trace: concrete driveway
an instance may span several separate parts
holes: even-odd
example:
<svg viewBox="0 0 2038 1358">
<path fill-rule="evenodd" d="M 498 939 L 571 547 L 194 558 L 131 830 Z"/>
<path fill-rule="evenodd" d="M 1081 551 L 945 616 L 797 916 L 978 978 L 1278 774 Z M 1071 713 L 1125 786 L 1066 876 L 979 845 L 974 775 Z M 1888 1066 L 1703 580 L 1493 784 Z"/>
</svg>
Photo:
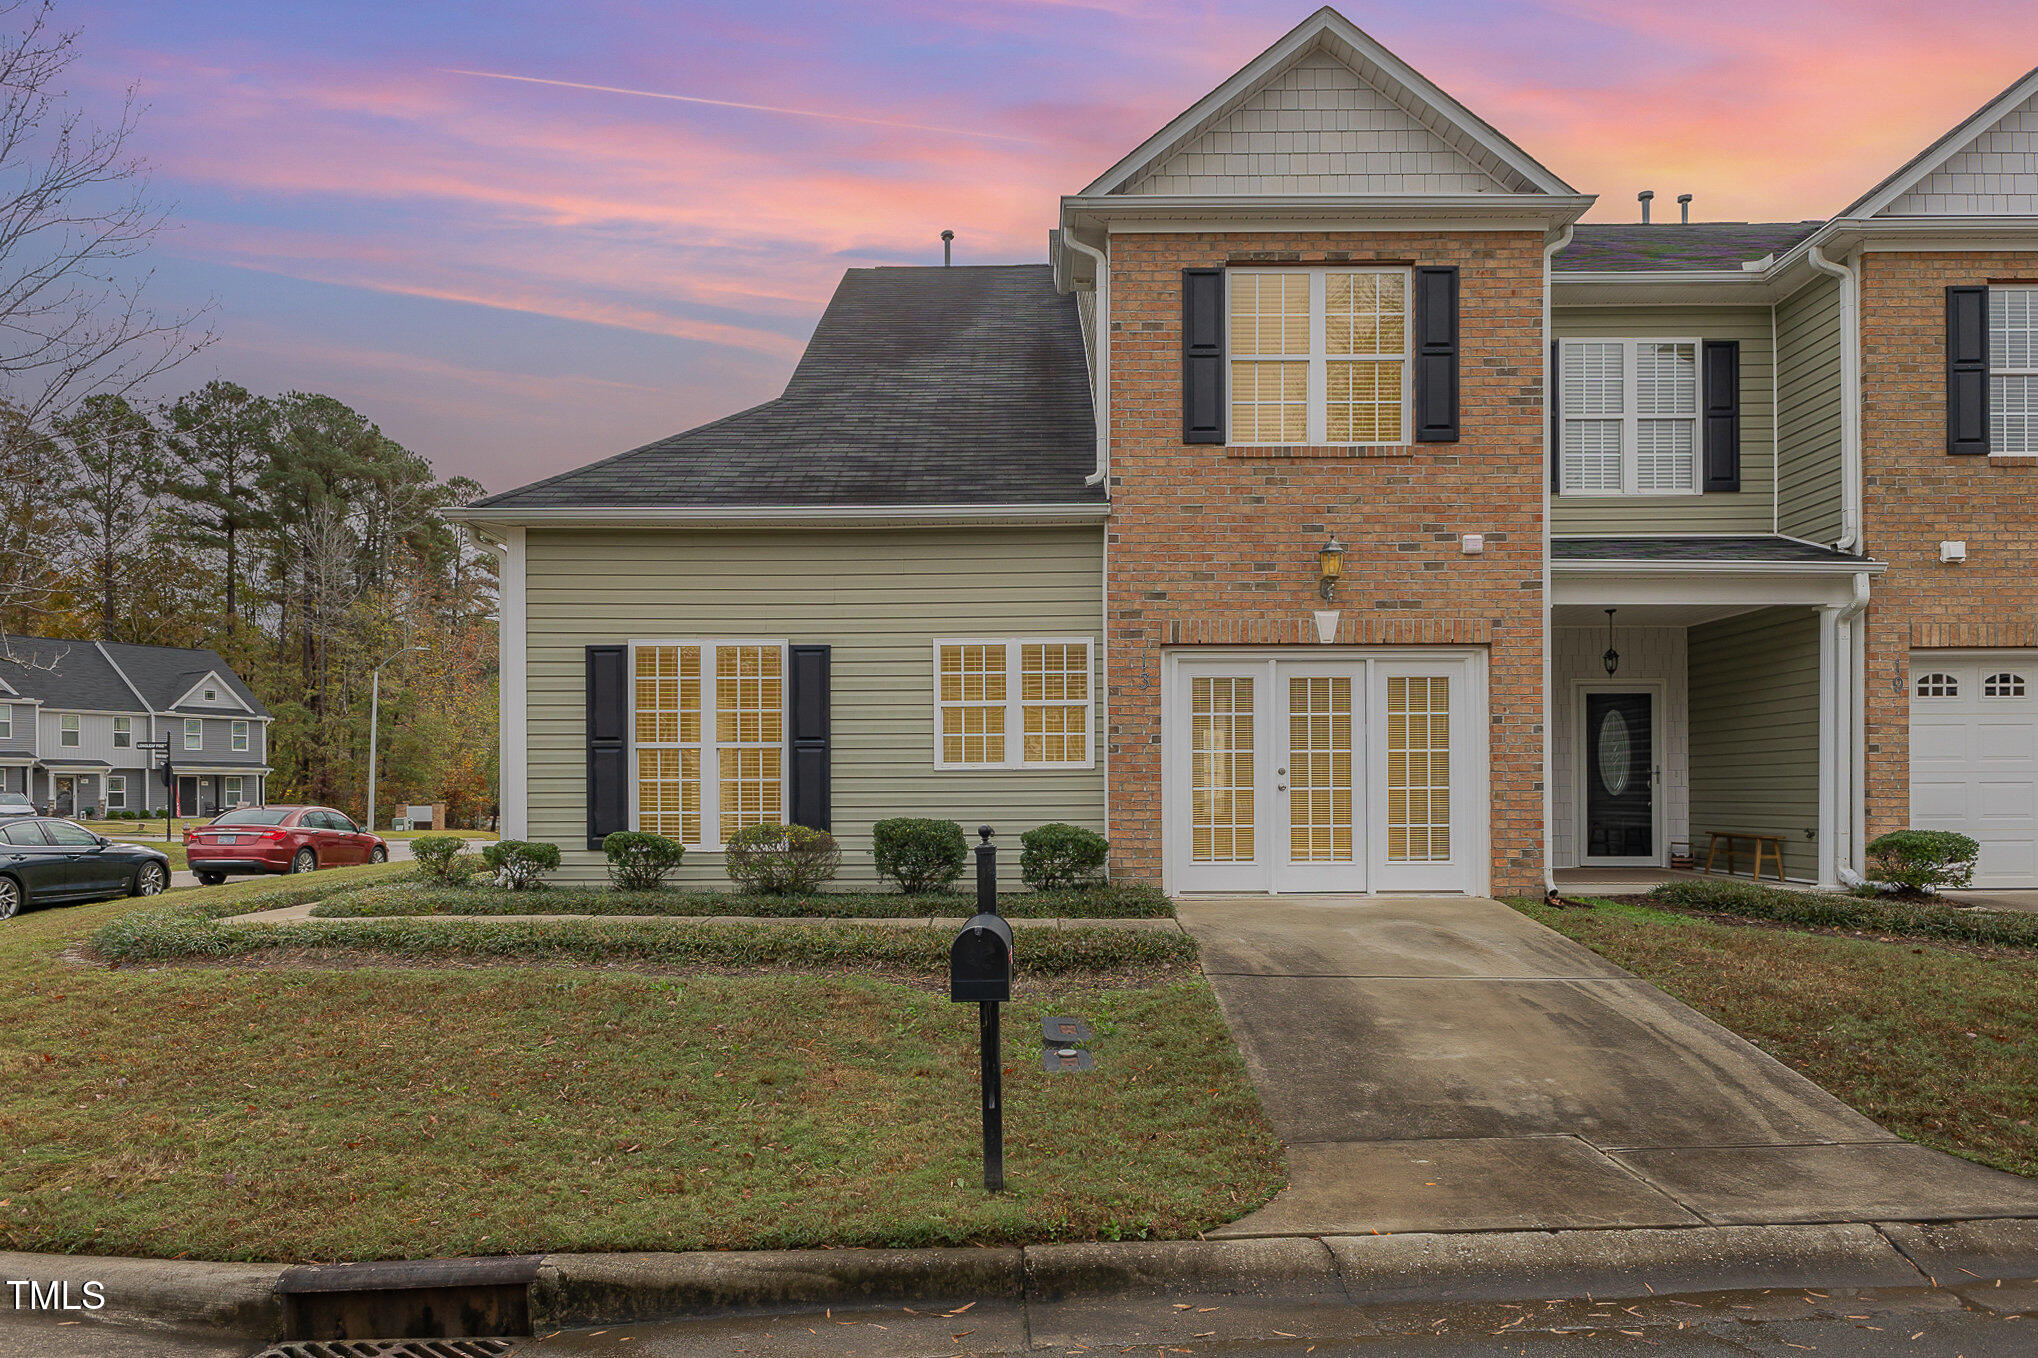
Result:
<svg viewBox="0 0 2038 1358">
<path fill-rule="evenodd" d="M 1350 898 L 1184 899 L 1177 914 L 1202 947 L 1203 964 L 1289 1159 L 1290 1186 L 1263 1210 L 1210 1234 L 1222 1236 L 2038 1216 L 2038 1184 L 1902 1141 L 1771 1057 L 1648 984 L 1506 906 L 1484 898 Z"/>
</svg>

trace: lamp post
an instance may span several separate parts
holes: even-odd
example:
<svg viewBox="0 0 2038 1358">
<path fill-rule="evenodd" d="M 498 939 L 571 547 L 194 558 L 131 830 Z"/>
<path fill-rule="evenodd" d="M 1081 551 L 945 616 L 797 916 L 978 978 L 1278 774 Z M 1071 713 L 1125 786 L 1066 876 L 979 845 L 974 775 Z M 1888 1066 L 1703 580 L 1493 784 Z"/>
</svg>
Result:
<svg viewBox="0 0 2038 1358">
<path fill-rule="evenodd" d="M 371 727 L 367 777 L 367 812 L 365 828 L 372 834 L 375 830 L 376 786 L 379 725 L 379 680 L 382 669 L 405 653 L 427 649 L 416 645 L 405 645 L 374 666 L 371 684 Z"/>
</svg>

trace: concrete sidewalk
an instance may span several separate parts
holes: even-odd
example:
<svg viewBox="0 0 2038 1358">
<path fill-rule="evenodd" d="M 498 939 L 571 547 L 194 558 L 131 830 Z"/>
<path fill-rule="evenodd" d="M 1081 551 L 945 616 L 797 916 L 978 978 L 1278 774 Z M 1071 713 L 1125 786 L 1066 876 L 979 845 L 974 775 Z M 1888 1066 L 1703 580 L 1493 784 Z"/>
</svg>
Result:
<svg viewBox="0 0 2038 1358">
<path fill-rule="evenodd" d="M 1261 1211 L 1211 1233 L 1213 1237 L 1308 1235 L 2038 1217 L 2038 1184 L 1903 1141 L 1727 1030 L 1589 951 L 1498 902 L 1474 898 L 1273 898 L 1183 900 L 1178 906 L 1289 1159 L 1290 1185 Z"/>
</svg>

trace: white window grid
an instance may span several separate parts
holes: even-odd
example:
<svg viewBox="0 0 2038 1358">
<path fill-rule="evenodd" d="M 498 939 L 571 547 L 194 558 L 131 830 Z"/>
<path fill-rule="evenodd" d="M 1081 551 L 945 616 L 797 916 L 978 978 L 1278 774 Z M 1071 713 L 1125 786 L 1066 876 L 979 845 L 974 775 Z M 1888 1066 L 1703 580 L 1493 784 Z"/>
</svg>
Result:
<svg viewBox="0 0 2038 1358">
<path fill-rule="evenodd" d="M 241 805 L 243 799 L 245 786 L 243 776 L 229 775 L 224 779 L 224 788 L 223 799 L 229 807 Z"/>
<path fill-rule="evenodd" d="M 185 751 L 201 751 L 203 743 L 203 733 L 202 718 L 185 718 L 183 726 L 182 746 Z"/>
<path fill-rule="evenodd" d="M 2024 697 L 2027 693 L 2027 681 L 2021 673 L 2013 672 L 2000 672 L 1989 675 L 1984 681 L 1983 697 Z"/>
<path fill-rule="evenodd" d="M 112 743 L 115 748 L 131 748 L 132 736 L 131 717 L 114 717 L 112 723 Z"/>
<path fill-rule="evenodd" d="M 1915 694 L 1920 697 L 1959 697 L 1959 682 L 1955 676 L 1942 672 L 1932 672 L 1919 677 L 1915 684 Z"/>
<path fill-rule="evenodd" d="M 81 743 L 81 733 L 80 718 L 75 715 L 60 716 L 60 746 L 67 748 L 78 748 Z"/>
<path fill-rule="evenodd" d="M 247 752 L 250 747 L 250 723 L 245 720 L 234 720 L 231 724 L 230 732 L 231 738 L 231 749 L 236 752 Z"/>
<path fill-rule="evenodd" d="M 720 765 L 721 750 L 755 750 L 763 747 L 755 741 L 719 739 L 717 716 L 717 648 L 762 647 L 778 650 L 781 691 L 781 730 L 786 739 L 773 743 L 781 752 L 778 780 L 780 795 L 774 818 L 782 824 L 787 821 L 790 774 L 790 672 L 785 639 L 719 637 L 639 638 L 630 642 L 630 660 L 626 694 L 630 719 L 628 770 L 630 793 L 630 825 L 634 830 L 640 826 L 637 708 L 635 684 L 637 651 L 651 647 L 700 648 L 700 716 L 698 741 L 645 742 L 641 748 L 699 749 L 699 842 L 684 841 L 687 848 L 705 852 L 721 852 L 727 845 L 721 835 L 722 817 Z"/>
<path fill-rule="evenodd" d="M 1990 388 L 1990 453 L 2005 456 L 2038 456 L 2038 286 L 1990 286 L 1988 293 Z"/>
<path fill-rule="evenodd" d="M 126 810 L 126 779 L 124 775 L 112 774 L 107 777 L 106 790 L 106 801 L 108 810 Z"/>
<path fill-rule="evenodd" d="M 1282 446 L 1286 441 L 1234 437 L 1231 404 L 1236 397 L 1232 375 L 1234 361 L 1298 361 L 1305 365 L 1306 428 L 1301 443 L 1308 446 L 1401 446 L 1411 443 L 1410 418 L 1412 391 L 1414 308 L 1412 271 L 1406 268 L 1371 268 L 1360 266 L 1333 266 L 1303 269 L 1229 269 L 1226 274 L 1225 325 L 1226 441 L 1235 446 Z M 1402 345 L 1398 351 L 1330 355 L 1327 335 L 1328 277 L 1332 275 L 1394 275 L 1402 280 Z M 1339 444 L 1328 437 L 1329 365 L 1333 363 L 1399 362 L 1401 378 L 1399 435 L 1393 439 Z M 1258 343 L 1242 347 L 1232 321 L 1232 288 L 1259 279 L 1298 276 L 1308 279 L 1308 351 L 1292 352 L 1284 340 L 1277 349 Z"/>
<path fill-rule="evenodd" d="M 1559 494 L 1582 496 L 1702 494 L 1702 341 L 1695 338 L 1648 337 L 1642 338 L 1583 337 L 1559 340 Z M 1680 366 L 1678 355 L 1688 349 L 1689 362 Z"/>
<path fill-rule="evenodd" d="M 1092 638 L 1059 636 L 980 638 L 937 638 L 932 646 L 934 714 L 934 769 L 939 770 L 1077 770 L 1095 767 L 1095 708 L 1097 679 Z M 983 705 L 976 702 L 945 702 L 941 690 L 943 648 L 952 646 L 1002 649 L 1004 656 L 1004 759 L 999 761 L 945 760 L 942 740 L 944 708 Z M 1088 676 L 1081 708 L 1084 756 L 1083 760 L 1030 760 L 1025 757 L 1028 707 L 1077 707 L 1075 702 L 1058 699 L 1028 703 L 1023 696 L 1023 648 L 1036 645 L 1082 647 L 1084 673 Z"/>
</svg>

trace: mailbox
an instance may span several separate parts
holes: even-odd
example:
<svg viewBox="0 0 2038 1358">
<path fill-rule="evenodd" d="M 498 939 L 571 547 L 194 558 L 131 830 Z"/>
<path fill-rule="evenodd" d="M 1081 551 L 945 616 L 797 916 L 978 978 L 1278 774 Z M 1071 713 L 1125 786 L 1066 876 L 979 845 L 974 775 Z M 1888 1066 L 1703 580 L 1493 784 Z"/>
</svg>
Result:
<svg viewBox="0 0 2038 1358">
<path fill-rule="evenodd" d="M 967 922 L 951 946 L 951 1000 L 957 1002 L 1005 1002 L 1010 1000 L 1013 957 L 1013 935 L 1009 923 L 997 914 L 978 914 Z"/>
</svg>

